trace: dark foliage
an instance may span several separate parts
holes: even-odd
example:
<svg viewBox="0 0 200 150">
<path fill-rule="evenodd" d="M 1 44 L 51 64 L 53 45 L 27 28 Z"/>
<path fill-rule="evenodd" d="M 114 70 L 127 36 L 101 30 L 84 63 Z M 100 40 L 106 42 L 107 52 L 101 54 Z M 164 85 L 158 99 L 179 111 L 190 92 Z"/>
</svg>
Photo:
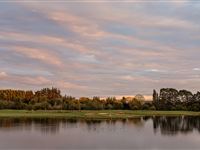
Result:
<svg viewBox="0 0 200 150">
<path fill-rule="evenodd" d="M 156 109 L 159 110 L 183 110 L 196 111 L 200 111 L 200 92 L 197 92 L 197 93 L 193 95 L 192 92 L 185 90 L 181 90 L 179 91 L 175 89 L 171 88 L 164 88 L 160 90 L 160 94 L 158 97 L 158 94 L 154 89 L 153 94 L 153 103 Z"/>
<path fill-rule="evenodd" d="M 171 88 L 165 88 L 161 89 L 159 94 L 153 89 L 153 102 L 146 102 L 143 96 L 139 94 L 132 98 L 127 98 L 123 97 L 122 99 L 118 100 L 114 97 L 109 97 L 105 99 L 101 99 L 97 97 L 90 98 L 84 97 L 77 99 L 75 97 L 67 96 L 62 96 L 60 90 L 56 88 L 45 88 L 35 92 L 31 91 L 15 90 L 0 90 L 0 109 L 16 109 L 39 110 L 107 110 L 118 110 L 116 109 L 123 110 L 121 109 L 130 110 L 183 110 L 196 111 L 200 111 L 200 91 L 193 95 L 190 91 L 184 90 L 179 91 L 175 89 Z"/>
<path fill-rule="evenodd" d="M 62 96 L 60 90 L 56 88 L 45 88 L 43 89 L 35 92 L 31 91 L 13 90 L 0 90 L 0 109 L 17 109 L 38 110 L 104 110 L 106 109 L 110 110 L 115 109 L 115 110 L 120 109 L 130 109 L 134 110 L 143 109 L 151 109 L 152 105 L 151 103 L 143 105 L 143 96 L 141 95 L 138 96 L 134 99 L 128 100 L 124 97 L 120 100 L 118 100 L 114 97 L 109 97 L 105 99 L 101 99 L 98 97 L 89 98 L 85 97 L 82 97 L 78 99 L 74 98 L 76 97 L 66 96 Z M 140 98 L 142 99 L 141 101 Z"/>
</svg>

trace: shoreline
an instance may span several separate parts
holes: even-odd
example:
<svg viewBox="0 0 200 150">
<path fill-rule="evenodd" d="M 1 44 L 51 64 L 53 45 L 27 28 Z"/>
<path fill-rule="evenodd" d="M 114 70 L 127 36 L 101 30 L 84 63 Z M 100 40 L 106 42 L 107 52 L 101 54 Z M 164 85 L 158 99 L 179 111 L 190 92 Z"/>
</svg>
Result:
<svg viewBox="0 0 200 150">
<path fill-rule="evenodd" d="M 60 118 L 79 119 L 124 119 L 140 117 L 151 116 L 200 116 L 200 112 L 186 111 L 158 111 L 138 110 L 91 110 L 80 110 L 82 111 L 74 110 L 71 111 L 67 110 L 39 110 L 35 111 L 21 110 L 0 110 L 0 118 L 4 118 L 6 117 L 10 118 L 11 117 L 16 118 L 20 117 L 35 118 Z"/>
</svg>

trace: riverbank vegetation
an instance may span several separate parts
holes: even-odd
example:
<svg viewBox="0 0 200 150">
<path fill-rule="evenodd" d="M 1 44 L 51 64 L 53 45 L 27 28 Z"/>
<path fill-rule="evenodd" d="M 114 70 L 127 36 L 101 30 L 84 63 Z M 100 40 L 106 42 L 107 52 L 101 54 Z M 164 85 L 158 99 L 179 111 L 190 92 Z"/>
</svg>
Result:
<svg viewBox="0 0 200 150">
<path fill-rule="evenodd" d="M 181 90 L 179 91 L 175 89 L 171 88 L 164 88 L 160 90 L 160 94 L 157 93 L 155 89 L 153 92 L 153 105 L 156 109 L 157 110 L 179 110 L 196 111 L 200 111 L 200 92 L 198 92 L 195 94 L 192 93 L 192 92 L 185 90 Z"/>
<path fill-rule="evenodd" d="M 45 88 L 43 89 L 35 92 L 31 91 L 13 90 L 0 90 L 0 109 L 16 109 L 37 110 L 121 110 L 123 109 L 128 110 L 132 110 L 147 109 L 154 110 L 155 108 L 151 102 L 147 103 L 144 102 L 144 97 L 141 95 L 136 95 L 134 98 L 128 99 L 124 97 L 122 99 L 118 100 L 114 97 L 109 97 L 105 99 L 101 99 L 98 97 L 89 98 L 87 97 L 76 98 L 71 96 L 62 96 L 60 90 L 56 88 Z"/>
<path fill-rule="evenodd" d="M 34 111 L 26 110 L 0 110 L 0 115 L 1 119 L 3 117 L 9 118 L 7 117 L 16 118 L 20 117 L 29 118 L 54 118 L 61 117 L 59 118 L 80 119 L 121 119 L 134 118 L 146 116 L 200 116 L 200 112 L 184 111 L 161 111 L 141 110 L 94 110 L 83 110 L 79 111 L 75 110 L 38 110 Z"/>
<path fill-rule="evenodd" d="M 144 97 L 139 94 L 132 98 L 128 97 L 129 98 L 124 97 L 120 99 L 116 99 L 115 97 L 108 97 L 104 99 L 100 99 L 99 97 L 95 97 L 91 98 L 85 97 L 76 98 L 71 96 L 61 95 L 60 89 L 54 88 L 45 88 L 35 92 L 31 91 L 15 90 L 0 90 L 0 109 L 5 109 L 28 110 L 85 110 L 168 110 L 173 111 L 171 110 L 194 111 L 200 111 L 200 91 L 193 95 L 190 91 L 184 90 L 179 91 L 175 89 L 169 88 L 161 89 L 159 94 L 154 89 L 153 94 L 153 101 L 145 101 Z"/>
</svg>

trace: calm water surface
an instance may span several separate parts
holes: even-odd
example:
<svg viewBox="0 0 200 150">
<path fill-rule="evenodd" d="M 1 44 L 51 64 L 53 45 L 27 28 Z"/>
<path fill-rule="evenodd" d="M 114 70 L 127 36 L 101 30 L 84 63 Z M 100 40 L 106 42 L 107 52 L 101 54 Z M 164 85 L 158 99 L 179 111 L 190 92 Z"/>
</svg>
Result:
<svg viewBox="0 0 200 150">
<path fill-rule="evenodd" d="M 96 120 L 76 120 L 60 119 L 56 118 L 52 119 L 37 119 L 23 118 L 19 119 L 15 118 L 0 118 L 0 150 L 7 150 L 14 149 L 21 150 L 51 150 L 55 149 L 78 150 L 82 149 L 87 150 L 93 149 L 100 150 L 130 150 L 141 150 L 145 149 L 152 150 L 170 150 L 168 149 L 177 150 L 200 150 L 200 117 L 141 117 L 141 118 L 118 120 L 106 120 L 102 121 Z"/>
</svg>

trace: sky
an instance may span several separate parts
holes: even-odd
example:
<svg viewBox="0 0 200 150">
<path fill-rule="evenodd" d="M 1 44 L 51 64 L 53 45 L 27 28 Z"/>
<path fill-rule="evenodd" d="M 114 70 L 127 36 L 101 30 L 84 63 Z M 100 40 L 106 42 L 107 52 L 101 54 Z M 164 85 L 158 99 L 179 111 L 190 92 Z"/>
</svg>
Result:
<svg viewBox="0 0 200 150">
<path fill-rule="evenodd" d="M 200 2 L 196 1 L 126 1 L 122 2 L 118 1 L 83 1 L 32 1 L 0 1 L 0 89 L 13 89 L 36 90 L 46 87 L 56 87 L 60 89 L 63 94 L 70 95 L 77 97 L 86 96 L 90 97 L 95 96 L 105 97 L 110 96 L 129 96 L 138 94 L 142 94 L 149 98 L 152 94 L 153 89 L 159 90 L 161 88 L 170 87 L 180 89 L 187 89 L 195 92 L 200 89 Z"/>
</svg>

